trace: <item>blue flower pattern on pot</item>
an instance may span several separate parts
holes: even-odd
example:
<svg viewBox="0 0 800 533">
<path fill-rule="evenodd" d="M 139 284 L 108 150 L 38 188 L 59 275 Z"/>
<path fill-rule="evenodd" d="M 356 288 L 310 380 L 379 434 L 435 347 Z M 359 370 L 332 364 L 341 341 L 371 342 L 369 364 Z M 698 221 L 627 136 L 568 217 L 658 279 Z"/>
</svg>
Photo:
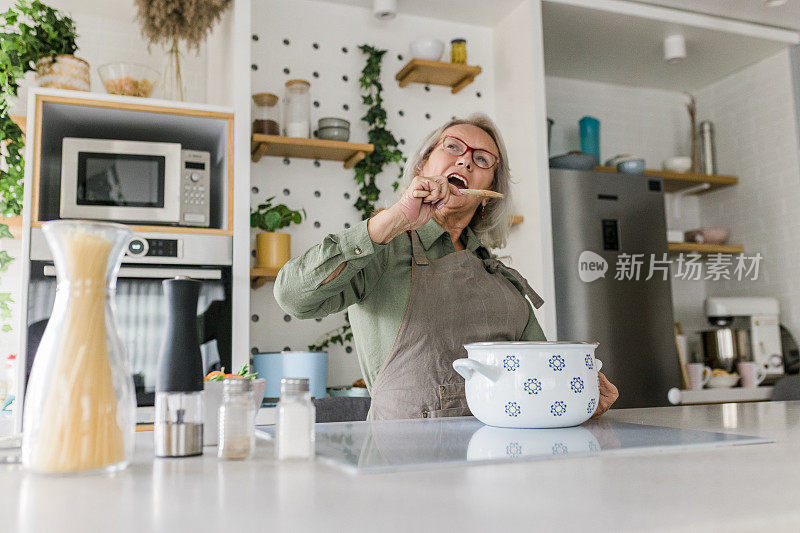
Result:
<svg viewBox="0 0 800 533">
<path fill-rule="evenodd" d="M 590 353 L 585 356 L 585 361 L 586 367 L 590 370 L 594 369 L 593 359 Z"/>
<path fill-rule="evenodd" d="M 525 381 L 523 389 L 530 395 L 534 395 L 539 393 L 542 388 L 541 383 L 538 379 L 534 378 L 530 378 Z"/>
<path fill-rule="evenodd" d="M 552 450 L 552 454 L 555 456 L 560 455 L 564 455 L 568 454 L 568 449 L 566 445 L 561 442 L 558 442 L 553 445 Z"/>
<path fill-rule="evenodd" d="M 564 358 L 560 355 L 553 355 L 549 360 L 549 365 L 553 370 L 558 371 L 563 370 L 565 366 L 565 362 Z"/>
<path fill-rule="evenodd" d="M 519 362 L 518 357 L 511 355 L 505 357 L 503 364 L 504 368 L 508 371 L 514 371 L 519 368 Z"/>
<path fill-rule="evenodd" d="M 555 416 L 562 416 L 566 411 L 566 403 L 562 401 L 556 401 L 551 405 L 550 410 L 551 414 Z"/>
<path fill-rule="evenodd" d="M 593 397 L 589 402 L 587 409 L 587 413 L 589 414 L 593 414 L 596 409 L 596 401 Z"/>
<path fill-rule="evenodd" d="M 571 389 L 574 393 L 578 394 L 582 392 L 584 388 L 584 384 L 583 381 L 578 377 L 574 377 L 571 381 L 570 385 Z"/>
<path fill-rule="evenodd" d="M 517 417 L 521 413 L 521 409 L 519 405 L 515 402 L 508 402 L 505 407 L 505 411 L 509 416 L 513 417 Z"/>
<path fill-rule="evenodd" d="M 515 459 L 522 455 L 522 448 L 519 443 L 515 442 L 510 442 L 506 447 L 506 453 L 510 458 Z"/>
</svg>

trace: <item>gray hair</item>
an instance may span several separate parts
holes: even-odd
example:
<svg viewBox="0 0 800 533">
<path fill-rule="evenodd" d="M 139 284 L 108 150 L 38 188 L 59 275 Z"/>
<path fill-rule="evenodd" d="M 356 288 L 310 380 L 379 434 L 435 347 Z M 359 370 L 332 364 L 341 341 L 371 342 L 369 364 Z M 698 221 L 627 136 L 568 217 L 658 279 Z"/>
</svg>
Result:
<svg viewBox="0 0 800 533">
<path fill-rule="evenodd" d="M 476 212 L 469 224 L 483 244 L 489 248 L 501 248 L 505 246 L 510 226 L 511 204 L 510 184 L 512 180 L 509 169 L 507 151 L 499 130 L 494 122 L 486 114 L 476 113 L 464 119 L 456 118 L 446 123 L 427 136 L 405 166 L 399 188 L 400 194 L 406 190 L 415 176 L 419 173 L 446 129 L 453 126 L 464 124 L 476 126 L 486 132 L 494 141 L 499 151 L 499 158 L 494 170 L 492 190 L 503 194 L 505 198 L 489 198 L 482 217 Z"/>
</svg>

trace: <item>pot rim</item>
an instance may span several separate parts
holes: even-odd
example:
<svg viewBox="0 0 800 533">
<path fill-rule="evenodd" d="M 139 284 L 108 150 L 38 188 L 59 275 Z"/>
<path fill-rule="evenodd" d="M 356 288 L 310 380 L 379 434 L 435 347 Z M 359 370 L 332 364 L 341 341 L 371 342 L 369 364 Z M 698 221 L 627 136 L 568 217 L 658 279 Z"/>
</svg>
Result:
<svg viewBox="0 0 800 533">
<path fill-rule="evenodd" d="M 58 58 L 61 57 L 66 57 L 74 59 L 83 63 L 88 67 L 90 66 L 88 61 L 78 57 L 71 54 L 58 54 L 54 57 Z M 43 59 L 48 59 L 52 60 L 53 56 L 49 55 L 39 57 L 36 61 L 37 66 L 41 60 L 45 60 Z"/>
<path fill-rule="evenodd" d="M 496 341 L 494 342 L 477 342 L 465 344 L 463 346 L 464 348 L 475 347 L 494 347 L 517 346 L 527 346 L 531 347 L 548 346 L 555 346 L 568 347 L 572 346 L 576 347 L 593 346 L 598 346 L 600 342 L 568 341 Z"/>
</svg>

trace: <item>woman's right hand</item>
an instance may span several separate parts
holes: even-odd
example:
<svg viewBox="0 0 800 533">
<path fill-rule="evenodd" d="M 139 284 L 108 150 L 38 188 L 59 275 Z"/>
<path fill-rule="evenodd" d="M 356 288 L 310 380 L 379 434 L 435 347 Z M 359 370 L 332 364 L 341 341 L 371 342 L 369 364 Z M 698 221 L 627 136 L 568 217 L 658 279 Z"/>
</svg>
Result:
<svg viewBox="0 0 800 533">
<path fill-rule="evenodd" d="M 428 177 L 416 176 L 398 202 L 389 208 L 378 213 L 368 220 L 368 231 L 373 243 L 386 244 L 405 231 L 418 229 L 426 224 L 432 217 L 435 210 L 445 205 L 452 194 L 461 195 L 459 189 L 450 183 L 443 176 Z M 430 194 L 424 198 L 418 198 L 413 196 L 414 191 L 426 190 Z"/>
<path fill-rule="evenodd" d="M 395 205 L 407 222 L 410 230 L 415 230 L 425 225 L 432 217 L 435 211 L 443 207 L 448 201 L 451 195 L 462 195 L 455 185 L 450 184 L 445 176 L 435 176 L 431 177 L 415 176 L 402 196 Z M 429 196 L 422 198 L 413 197 L 414 191 L 429 191 Z"/>
</svg>

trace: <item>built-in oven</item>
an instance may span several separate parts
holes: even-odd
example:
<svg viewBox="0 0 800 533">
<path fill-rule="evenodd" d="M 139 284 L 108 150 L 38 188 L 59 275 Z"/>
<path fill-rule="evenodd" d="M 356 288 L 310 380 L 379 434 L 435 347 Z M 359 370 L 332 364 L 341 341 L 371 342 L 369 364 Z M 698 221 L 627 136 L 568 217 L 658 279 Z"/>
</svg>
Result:
<svg viewBox="0 0 800 533">
<path fill-rule="evenodd" d="M 154 225 L 168 225 L 206 227 L 210 225 L 211 166 L 209 152 L 183 149 L 179 143 L 153 142 L 65 137 L 62 146 L 60 206 L 60 218 L 73 218 L 103 220 Z"/>
<path fill-rule="evenodd" d="M 187 276 L 202 282 L 197 311 L 203 366 L 205 372 L 223 367 L 231 369 L 232 294 L 232 241 L 229 236 L 157 233 L 135 234 L 131 241 L 119 271 L 116 289 L 115 319 L 129 360 L 137 390 L 137 403 L 141 406 L 153 404 L 158 357 L 165 333 L 167 309 L 161 281 L 178 276 Z M 51 255 L 40 228 L 32 228 L 30 279 L 28 290 L 26 354 L 26 382 L 40 340 L 53 309 L 56 291 L 56 274 Z"/>
</svg>

